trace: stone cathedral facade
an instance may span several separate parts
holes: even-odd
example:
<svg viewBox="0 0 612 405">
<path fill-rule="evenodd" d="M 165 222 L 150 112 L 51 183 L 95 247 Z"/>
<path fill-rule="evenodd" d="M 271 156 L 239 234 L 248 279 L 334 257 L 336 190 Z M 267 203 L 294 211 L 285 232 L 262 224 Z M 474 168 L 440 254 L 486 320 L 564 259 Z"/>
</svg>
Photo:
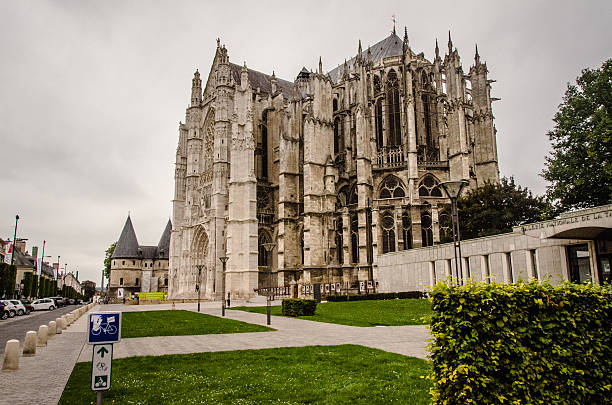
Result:
<svg viewBox="0 0 612 405">
<path fill-rule="evenodd" d="M 219 298 L 221 291 L 222 265 L 218 257 L 227 256 L 226 290 L 236 297 L 252 297 L 260 287 L 290 287 L 301 295 L 313 284 L 331 284 L 347 288 L 376 283 L 378 256 L 391 252 L 429 246 L 452 240 L 450 202 L 437 185 L 441 181 L 467 179 L 471 188 L 499 180 L 495 127 L 493 122 L 491 88 L 486 63 L 481 62 L 477 49 L 473 65 L 465 72 L 449 35 L 448 50 L 442 57 L 437 42 L 433 61 L 412 50 L 406 34 L 401 38 L 394 33 L 364 50 L 359 42 L 357 55 L 325 74 L 320 60 L 316 73 L 303 68 L 292 83 L 230 62 L 227 48 L 218 41 L 212 68 L 204 83 L 197 70 L 192 81 L 192 92 L 184 123 L 180 123 L 175 172 L 175 188 L 169 270 L 169 298 L 194 298 L 198 281 L 205 298 Z M 263 245 L 270 242 L 276 245 L 269 255 Z"/>
</svg>

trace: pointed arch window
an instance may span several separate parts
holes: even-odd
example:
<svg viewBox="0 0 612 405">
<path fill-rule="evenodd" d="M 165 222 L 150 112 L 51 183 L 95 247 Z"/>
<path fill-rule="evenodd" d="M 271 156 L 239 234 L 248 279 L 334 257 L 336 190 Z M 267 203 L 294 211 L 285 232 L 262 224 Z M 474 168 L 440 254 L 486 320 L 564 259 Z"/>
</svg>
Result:
<svg viewBox="0 0 612 405">
<path fill-rule="evenodd" d="M 350 223 L 351 239 L 351 259 L 352 263 L 359 263 L 359 239 L 358 220 L 357 213 L 353 212 L 350 217 L 351 225 Z"/>
<path fill-rule="evenodd" d="M 383 140 L 383 117 L 382 102 L 382 98 L 379 98 L 375 104 L 375 125 L 376 137 L 377 147 L 379 150 L 383 148 L 384 145 Z"/>
<path fill-rule="evenodd" d="M 212 168 L 214 157 L 214 137 L 215 111 L 212 109 L 210 109 L 205 120 L 204 129 L 204 152 L 203 161 L 204 173 Z"/>
<path fill-rule="evenodd" d="M 263 112 L 261 128 L 261 179 L 268 179 L 268 143 L 267 120 L 267 110 Z"/>
<path fill-rule="evenodd" d="M 422 247 L 433 246 L 433 224 L 431 212 L 431 207 L 428 205 L 421 208 L 421 220 L 422 242 Z"/>
<path fill-rule="evenodd" d="M 405 192 L 400 183 L 399 179 L 392 175 L 386 178 L 381 185 L 380 196 L 379 198 L 383 199 L 394 198 L 398 198 L 405 197 Z"/>
<path fill-rule="evenodd" d="M 419 192 L 419 196 L 424 197 L 443 197 L 442 193 L 439 187 L 438 188 L 438 183 L 432 175 L 426 175 L 421 181 L 418 188 Z"/>
<path fill-rule="evenodd" d="M 258 266 L 267 266 L 271 265 L 271 258 L 264 246 L 265 243 L 270 243 L 271 239 L 268 233 L 264 230 L 260 230 L 258 237 Z"/>
<path fill-rule="evenodd" d="M 387 146 L 401 145 L 400 113 L 399 86 L 397 75 L 395 71 L 391 69 L 387 76 L 387 97 L 389 130 Z"/>
<path fill-rule="evenodd" d="M 374 94 L 378 94 L 380 93 L 382 88 L 381 83 L 380 77 L 378 75 L 374 75 L 373 80 Z"/>
<path fill-rule="evenodd" d="M 393 212 L 387 211 L 383 213 L 381 221 L 382 235 L 382 241 L 383 253 L 394 252 L 395 250 L 395 223 L 394 219 Z"/>
<path fill-rule="evenodd" d="M 404 244 L 404 250 L 412 249 L 412 226 L 411 219 L 409 210 L 402 213 L 402 228 Z"/>
<path fill-rule="evenodd" d="M 439 221 L 440 243 L 447 243 L 453 241 L 452 228 L 452 219 L 450 210 L 448 206 L 441 208 L 438 215 Z"/>
<path fill-rule="evenodd" d="M 334 121 L 334 152 L 336 155 L 344 151 L 344 132 L 343 117 L 339 115 Z"/>
<path fill-rule="evenodd" d="M 348 203 L 349 205 L 353 205 L 358 203 L 357 187 L 358 186 L 354 185 L 351 190 L 349 197 Z"/>
<path fill-rule="evenodd" d="M 338 264 L 342 264 L 344 263 L 343 258 L 343 221 L 342 216 L 337 217 L 336 226 L 336 251 Z"/>
</svg>

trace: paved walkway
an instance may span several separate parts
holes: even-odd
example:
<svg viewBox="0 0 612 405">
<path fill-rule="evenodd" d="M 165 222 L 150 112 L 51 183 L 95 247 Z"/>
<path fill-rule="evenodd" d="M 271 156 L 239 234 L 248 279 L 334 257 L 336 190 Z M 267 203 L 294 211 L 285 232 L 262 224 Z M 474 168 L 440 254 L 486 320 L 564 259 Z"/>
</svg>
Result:
<svg viewBox="0 0 612 405">
<path fill-rule="evenodd" d="M 183 336 L 148 337 L 124 339 L 114 346 L 113 358 L 152 355 L 179 354 L 190 353 L 320 345 L 356 344 L 414 357 L 426 358 L 426 340 L 430 338 L 427 326 L 357 327 L 331 324 L 273 316 L 271 326 L 276 331 L 268 332 Z M 43 404 L 57 404 L 74 366 L 78 362 L 91 362 L 91 348 L 86 343 L 87 316 L 84 315 L 44 348 L 39 348 L 35 357 L 20 357 L 20 369 L 15 372 L 0 372 L 0 405 Z M 103 311 L 118 310 L 126 312 L 171 309 L 169 304 L 143 306 L 111 305 L 95 306 L 91 311 Z M 266 315 L 241 311 L 227 310 L 227 318 L 266 326 Z M 203 313 L 220 316 L 220 302 L 206 302 L 201 305 Z M 197 304 L 176 304 L 176 309 L 197 311 Z M 262 305 L 237 302 L 234 305 Z"/>
<path fill-rule="evenodd" d="M 426 341 L 429 337 L 428 326 L 357 327 L 272 316 L 271 325 L 277 331 L 248 333 L 148 337 L 124 339 L 113 347 L 113 358 L 140 356 L 238 350 L 321 345 L 356 344 L 414 357 L 426 359 Z M 241 311 L 227 310 L 225 317 L 253 324 L 266 325 L 266 315 Z M 125 312 L 158 309 L 169 309 L 170 305 L 159 305 L 152 308 L 148 306 L 131 306 L 122 308 Z M 220 309 L 206 305 L 200 312 L 221 317 Z M 175 309 L 196 310 L 195 304 L 178 304 Z M 84 351 L 79 358 L 79 362 L 91 361 L 91 353 Z"/>
</svg>

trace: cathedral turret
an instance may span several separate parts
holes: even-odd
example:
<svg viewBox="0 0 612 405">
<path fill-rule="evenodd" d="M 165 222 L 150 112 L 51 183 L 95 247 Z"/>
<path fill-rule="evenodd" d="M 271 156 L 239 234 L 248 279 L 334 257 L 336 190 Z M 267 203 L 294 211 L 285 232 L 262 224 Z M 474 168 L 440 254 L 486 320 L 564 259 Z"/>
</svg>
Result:
<svg viewBox="0 0 612 405">
<path fill-rule="evenodd" d="M 321 74 L 323 74 L 322 61 L 322 60 L 320 55 L 319 64 L 319 69 L 318 73 Z"/>
<path fill-rule="evenodd" d="M 357 64 L 361 64 L 363 60 L 362 57 L 362 49 L 361 40 L 359 40 L 358 46 L 358 50 L 357 54 L 356 61 Z"/>
<path fill-rule="evenodd" d="M 437 38 L 436 37 L 435 46 L 435 58 L 436 60 L 440 59 L 439 49 L 438 42 Z"/>
<path fill-rule="evenodd" d="M 452 54 L 453 50 L 453 46 L 451 36 L 451 32 L 449 29 L 448 40 L 448 53 L 449 55 Z"/>
<path fill-rule="evenodd" d="M 276 94 L 277 90 L 277 82 L 275 74 L 275 73 L 273 70 L 272 75 L 270 80 L 271 86 L 271 94 L 274 95 Z"/>
<path fill-rule="evenodd" d="M 192 80 L 191 106 L 196 106 L 200 104 L 202 100 L 202 81 L 201 81 L 199 72 L 196 68 L 195 74 L 194 72 L 194 77 Z"/>
</svg>

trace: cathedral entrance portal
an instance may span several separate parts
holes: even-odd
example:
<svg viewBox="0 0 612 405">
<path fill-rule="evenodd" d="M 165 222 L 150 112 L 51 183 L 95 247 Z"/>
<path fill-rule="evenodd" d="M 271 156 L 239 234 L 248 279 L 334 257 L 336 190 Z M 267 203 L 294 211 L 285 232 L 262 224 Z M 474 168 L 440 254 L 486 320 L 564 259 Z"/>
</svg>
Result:
<svg viewBox="0 0 612 405">
<path fill-rule="evenodd" d="M 207 297 L 210 297 L 212 292 L 210 278 L 212 273 L 208 268 L 208 250 L 209 248 L 208 237 L 202 226 L 196 228 L 194 235 L 192 246 L 192 265 L 191 272 L 193 276 L 193 290 L 197 293 L 195 285 L 199 285 L 202 294 Z"/>
</svg>

